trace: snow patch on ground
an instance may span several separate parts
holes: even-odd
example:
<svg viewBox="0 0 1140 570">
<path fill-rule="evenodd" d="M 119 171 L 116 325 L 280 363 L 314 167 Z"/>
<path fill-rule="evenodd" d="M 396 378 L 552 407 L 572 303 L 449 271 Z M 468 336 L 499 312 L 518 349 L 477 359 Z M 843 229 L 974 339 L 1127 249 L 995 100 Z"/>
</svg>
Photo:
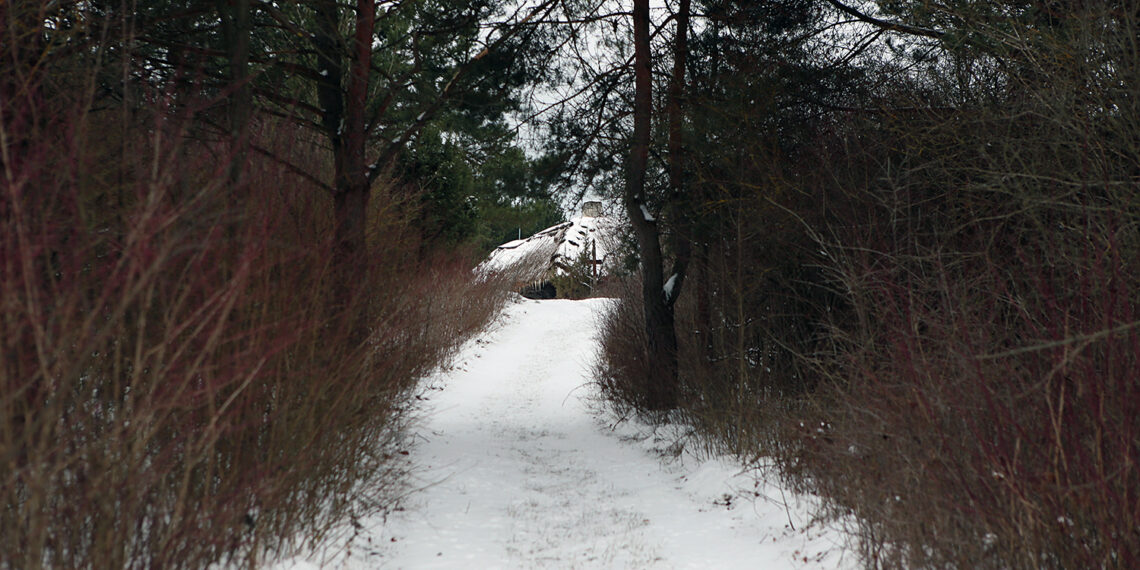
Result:
<svg viewBox="0 0 1140 570">
<path fill-rule="evenodd" d="M 588 376 L 597 353 L 596 320 L 611 301 L 520 301 L 507 308 L 500 323 L 464 349 L 453 367 L 430 379 L 424 419 L 413 431 L 414 491 L 397 512 L 363 521 L 352 538 L 328 551 L 279 562 L 277 569 L 450 568 L 477 569 L 504 568 L 857 568 L 856 556 L 845 553 L 842 534 L 811 524 L 814 501 L 784 492 L 728 459 L 699 460 L 683 450 L 683 427 L 653 428 L 632 422 L 615 422 L 594 410 L 597 398 Z"/>
</svg>

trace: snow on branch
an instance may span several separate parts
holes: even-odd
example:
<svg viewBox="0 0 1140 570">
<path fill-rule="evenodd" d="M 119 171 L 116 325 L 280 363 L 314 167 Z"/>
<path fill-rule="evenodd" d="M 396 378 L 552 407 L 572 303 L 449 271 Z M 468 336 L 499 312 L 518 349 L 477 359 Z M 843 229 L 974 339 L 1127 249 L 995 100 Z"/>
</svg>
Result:
<svg viewBox="0 0 1140 570">
<path fill-rule="evenodd" d="M 673 297 L 676 280 L 678 276 L 675 272 L 670 277 L 666 282 L 663 287 L 663 291 L 665 298 L 666 302 L 671 301 Z"/>
<path fill-rule="evenodd" d="M 656 222 L 655 218 L 649 211 L 645 204 L 639 204 L 640 208 L 643 215 L 643 217 L 646 222 Z"/>
</svg>

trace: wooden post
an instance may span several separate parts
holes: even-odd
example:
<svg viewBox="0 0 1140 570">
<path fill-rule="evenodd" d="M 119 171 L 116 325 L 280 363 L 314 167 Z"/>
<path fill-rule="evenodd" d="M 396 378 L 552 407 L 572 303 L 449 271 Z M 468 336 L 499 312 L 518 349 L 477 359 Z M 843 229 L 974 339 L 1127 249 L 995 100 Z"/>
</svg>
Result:
<svg viewBox="0 0 1140 570">
<path fill-rule="evenodd" d="M 593 282 L 596 283 L 598 278 L 598 271 L 597 267 L 600 261 L 597 258 L 596 243 L 596 239 L 591 239 L 592 253 L 592 257 L 591 261 Z"/>
</svg>

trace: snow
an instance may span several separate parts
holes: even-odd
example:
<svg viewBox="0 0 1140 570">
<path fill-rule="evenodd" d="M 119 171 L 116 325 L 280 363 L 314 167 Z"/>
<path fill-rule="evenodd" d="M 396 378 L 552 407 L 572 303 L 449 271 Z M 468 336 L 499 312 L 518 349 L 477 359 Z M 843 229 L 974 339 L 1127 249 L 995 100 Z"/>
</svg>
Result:
<svg viewBox="0 0 1140 570">
<path fill-rule="evenodd" d="M 644 220 L 648 222 L 656 222 L 655 218 L 649 211 L 645 204 L 641 204 L 640 207 Z"/>
<path fill-rule="evenodd" d="M 543 280 L 548 268 L 555 267 L 558 274 L 562 275 L 566 273 L 563 267 L 573 265 L 585 252 L 601 263 L 598 271 L 605 273 L 618 263 L 619 226 L 617 220 L 602 216 L 595 217 L 582 215 L 548 228 L 522 240 L 514 240 L 499 246 L 480 267 L 480 271 L 503 271 L 523 267 L 531 280 Z"/>
<path fill-rule="evenodd" d="M 672 299 L 676 280 L 677 278 L 677 274 L 672 274 L 669 278 L 664 285 L 663 288 L 664 295 L 666 300 Z"/>
<path fill-rule="evenodd" d="M 480 264 L 479 271 L 504 271 L 520 269 L 525 270 L 532 269 L 541 273 L 545 270 L 553 256 L 557 253 L 560 244 L 565 234 L 565 229 L 570 226 L 571 222 L 564 222 L 521 240 L 514 240 L 500 246 L 493 251 L 487 260 Z M 537 280 L 538 275 L 527 275 Z"/>
<path fill-rule="evenodd" d="M 596 322 L 611 300 L 535 301 L 519 299 L 509 306 L 496 326 L 465 346 L 453 367 L 427 380 L 424 419 L 410 433 L 414 489 L 395 513 L 366 520 L 351 539 L 326 551 L 277 563 L 275 569 L 589 568 L 769 568 L 855 568 L 856 556 L 845 553 L 840 533 L 810 524 L 811 497 L 796 497 L 760 480 L 750 471 L 725 458 L 700 460 L 682 449 L 682 428 L 652 428 L 629 421 L 617 422 L 600 411 L 589 374 L 597 354 Z"/>
<path fill-rule="evenodd" d="M 610 253 L 617 249 L 619 229 L 616 220 L 606 217 L 579 216 L 571 219 L 570 226 L 566 229 L 565 236 L 558 248 L 555 260 L 567 265 L 573 264 L 585 252 L 595 256 L 594 260 L 601 261 L 603 270 L 610 268 L 617 260 L 617 256 Z"/>
<path fill-rule="evenodd" d="M 519 239 L 517 240 L 513 240 L 498 246 L 498 249 L 514 249 L 528 242 L 527 240 Z"/>
</svg>

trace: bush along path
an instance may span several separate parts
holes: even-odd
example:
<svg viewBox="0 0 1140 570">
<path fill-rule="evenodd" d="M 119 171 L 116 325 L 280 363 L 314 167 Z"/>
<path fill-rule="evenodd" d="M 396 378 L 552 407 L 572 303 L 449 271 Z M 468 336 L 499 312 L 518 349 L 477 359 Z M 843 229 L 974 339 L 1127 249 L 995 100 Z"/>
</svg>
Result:
<svg viewBox="0 0 1140 570">
<path fill-rule="evenodd" d="M 683 449 L 677 431 L 616 421 L 602 412 L 589 376 L 597 350 L 597 320 L 610 301 L 593 299 L 582 301 L 518 301 L 509 306 L 493 329 L 467 344 L 451 368 L 428 380 L 422 420 L 410 433 L 411 488 L 398 511 L 358 521 L 355 529 L 327 550 L 277 562 L 276 569 L 355 568 L 852 568 L 858 565 L 855 555 L 845 551 L 842 533 L 810 523 L 815 501 L 783 491 L 724 458 L 698 459 Z"/>
</svg>

